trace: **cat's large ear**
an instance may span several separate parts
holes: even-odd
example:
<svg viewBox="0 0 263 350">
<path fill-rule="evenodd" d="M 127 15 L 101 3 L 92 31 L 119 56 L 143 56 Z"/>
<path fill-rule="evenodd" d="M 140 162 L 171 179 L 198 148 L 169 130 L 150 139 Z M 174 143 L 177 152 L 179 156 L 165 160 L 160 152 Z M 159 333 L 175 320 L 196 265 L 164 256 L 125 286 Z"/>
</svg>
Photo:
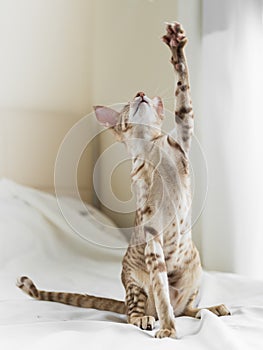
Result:
<svg viewBox="0 0 263 350">
<path fill-rule="evenodd" d="M 153 104 L 156 110 L 158 115 L 163 119 L 164 115 L 164 108 L 162 99 L 159 97 L 154 97 L 153 100 Z"/>
<path fill-rule="evenodd" d="M 115 126 L 118 120 L 119 114 L 120 113 L 108 107 L 100 106 L 94 106 L 93 109 L 94 107 L 96 117 L 99 122 L 100 123 L 107 127 L 111 127 Z"/>
</svg>

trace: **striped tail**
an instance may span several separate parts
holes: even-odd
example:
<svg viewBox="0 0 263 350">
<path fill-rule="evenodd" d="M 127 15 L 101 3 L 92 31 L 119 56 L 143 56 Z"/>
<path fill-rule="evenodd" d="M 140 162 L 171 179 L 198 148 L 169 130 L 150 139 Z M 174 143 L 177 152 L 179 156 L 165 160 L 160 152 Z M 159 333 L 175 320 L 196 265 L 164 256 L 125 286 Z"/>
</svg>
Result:
<svg viewBox="0 0 263 350">
<path fill-rule="evenodd" d="M 85 294 L 70 293 L 64 292 L 58 292 L 50 291 L 38 290 L 32 281 L 32 280 L 25 276 L 18 278 L 16 286 L 21 289 L 27 294 L 32 297 L 39 300 L 49 301 L 62 303 L 79 307 L 87 308 L 91 308 L 99 310 L 109 311 L 114 312 L 121 314 L 126 314 L 126 307 L 125 302 L 117 300 L 107 298 L 97 297 Z"/>
</svg>

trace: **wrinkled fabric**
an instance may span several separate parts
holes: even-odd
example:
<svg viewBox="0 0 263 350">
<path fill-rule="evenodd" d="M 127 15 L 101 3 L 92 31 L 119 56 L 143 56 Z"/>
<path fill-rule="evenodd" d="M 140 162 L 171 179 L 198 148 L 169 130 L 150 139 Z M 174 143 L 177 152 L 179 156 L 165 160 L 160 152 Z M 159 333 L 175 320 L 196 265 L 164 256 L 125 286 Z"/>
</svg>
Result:
<svg viewBox="0 0 263 350">
<path fill-rule="evenodd" d="M 154 331 L 144 331 L 126 323 L 126 317 L 114 313 L 74 307 L 62 304 L 33 300 L 15 286 L 16 276 L 28 275 L 40 289 L 77 292 L 124 299 L 124 291 L 120 281 L 121 261 L 124 249 L 111 249 L 92 244 L 80 238 L 68 225 L 58 209 L 56 199 L 52 196 L 5 180 L 0 182 L 0 347 L 5 350 L 14 349 L 64 349 L 119 349 L 136 350 L 203 349 L 238 349 L 263 349 L 263 282 L 236 275 L 216 272 L 204 272 L 200 301 L 200 306 L 209 306 L 221 303 L 226 303 L 233 315 L 219 318 L 207 310 L 202 311 L 200 320 L 187 317 L 176 318 L 177 339 L 154 339 Z M 85 225 L 103 240 L 103 236 L 111 233 L 105 229 L 100 231 L 86 216 L 81 223 Z M 115 230 L 111 241 L 116 245 L 126 244 L 125 238 Z M 78 215 L 79 203 L 74 200 L 66 200 L 69 211 Z"/>
</svg>

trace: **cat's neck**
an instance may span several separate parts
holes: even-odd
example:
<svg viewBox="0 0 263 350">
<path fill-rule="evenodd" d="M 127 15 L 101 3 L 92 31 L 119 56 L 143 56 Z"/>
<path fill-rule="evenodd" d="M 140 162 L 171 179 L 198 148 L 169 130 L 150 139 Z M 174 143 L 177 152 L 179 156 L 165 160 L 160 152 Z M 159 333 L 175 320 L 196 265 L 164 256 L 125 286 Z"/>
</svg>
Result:
<svg viewBox="0 0 263 350">
<path fill-rule="evenodd" d="M 128 152 L 132 159 L 137 158 L 142 158 L 146 160 L 149 159 L 149 153 L 152 149 L 154 145 L 154 139 L 155 139 L 162 134 L 161 133 L 160 128 L 143 125 L 145 126 L 137 125 L 139 126 L 134 126 L 133 135 L 132 133 L 132 138 L 129 139 L 125 141 L 125 142 Z"/>
<path fill-rule="evenodd" d="M 144 160 L 148 158 L 147 156 L 152 148 L 153 147 L 153 143 L 151 140 L 147 140 L 139 138 L 135 138 L 131 140 L 130 140 L 126 143 L 127 149 L 129 154 L 132 159 L 140 159 Z"/>
</svg>

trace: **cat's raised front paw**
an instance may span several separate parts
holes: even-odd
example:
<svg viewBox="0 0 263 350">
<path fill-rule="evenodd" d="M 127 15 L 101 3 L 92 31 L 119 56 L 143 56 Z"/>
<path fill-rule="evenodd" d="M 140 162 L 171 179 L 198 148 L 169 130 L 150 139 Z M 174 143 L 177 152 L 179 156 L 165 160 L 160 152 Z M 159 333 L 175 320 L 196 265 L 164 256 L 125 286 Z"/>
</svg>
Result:
<svg viewBox="0 0 263 350">
<path fill-rule="evenodd" d="M 172 49 L 173 48 L 180 48 L 184 47 L 187 42 L 187 39 L 184 30 L 181 25 L 180 23 L 176 22 L 172 23 L 168 23 L 166 29 L 166 33 L 163 37 L 163 41 Z"/>
</svg>

